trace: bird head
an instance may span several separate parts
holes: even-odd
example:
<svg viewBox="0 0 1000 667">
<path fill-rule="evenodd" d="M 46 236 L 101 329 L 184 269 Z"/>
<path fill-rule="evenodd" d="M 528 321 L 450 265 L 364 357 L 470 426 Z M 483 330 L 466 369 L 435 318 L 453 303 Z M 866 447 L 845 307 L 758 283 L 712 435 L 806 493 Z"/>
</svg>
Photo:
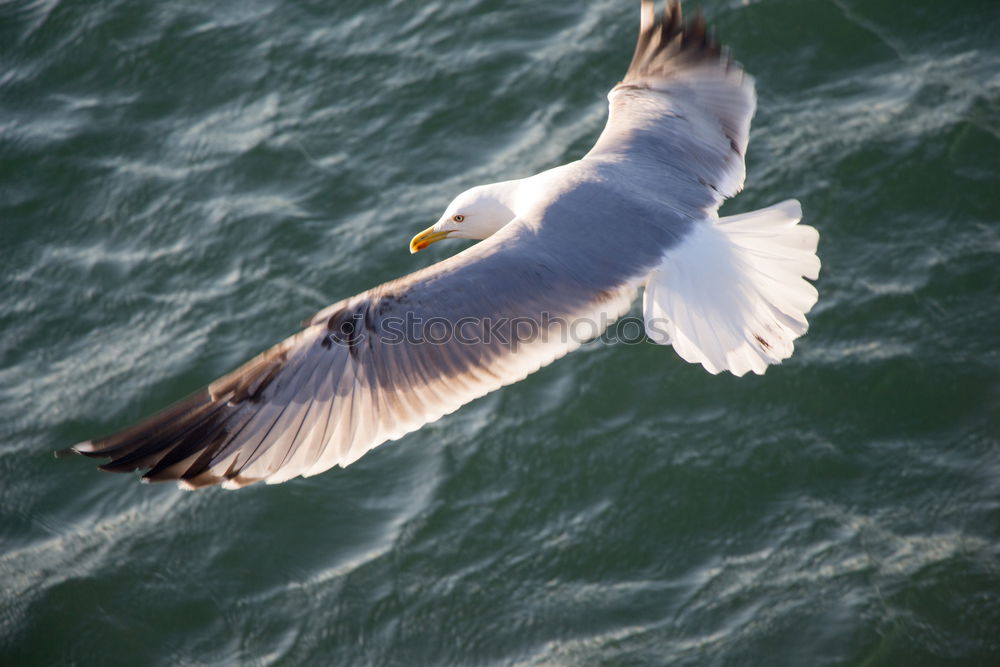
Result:
<svg viewBox="0 0 1000 667">
<path fill-rule="evenodd" d="M 507 189 L 498 187 L 505 184 L 493 184 L 475 187 L 462 193 L 451 202 L 441 217 L 434 225 L 414 236 L 410 243 L 410 253 L 415 253 L 438 241 L 448 238 L 458 238 L 482 240 L 489 237 L 516 217 L 513 212 L 503 201 Z"/>
</svg>

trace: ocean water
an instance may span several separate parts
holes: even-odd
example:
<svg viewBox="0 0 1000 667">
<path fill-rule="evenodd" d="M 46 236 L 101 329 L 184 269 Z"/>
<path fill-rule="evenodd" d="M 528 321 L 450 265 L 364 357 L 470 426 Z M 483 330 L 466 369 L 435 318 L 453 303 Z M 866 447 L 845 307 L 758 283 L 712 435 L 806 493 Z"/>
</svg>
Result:
<svg viewBox="0 0 1000 667">
<path fill-rule="evenodd" d="M 272 487 L 189 492 L 95 471 L 91 460 L 52 458 L 55 449 L 118 429 L 207 383 L 298 328 L 298 322 L 329 303 L 433 262 L 465 246 L 455 240 L 411 257 L 406 243 L 470 185 L 528 175 L 583 155 L 605 123 L 606 93 L 628 66 L 638 24 L 638 2 L 434 1 L 8 1 L 0 3 L 0 659 L 3 665 L 341 664 L 345 665 L 1000 665 L 1000 5 L 993 0 L 953 2 L 866 0 L 710 0 L 701 5 L 723 40 L 757 80 L 760 104 L 751 133 L 746 190 L 722 209 L 732 214 L 796 196 L 821 236 L 820 300 L 793 358 L 760 377 L 711 376 L 663 346 L 598 342 L 397 442 L 384 444 L 350 467 Z"/>
</svg>

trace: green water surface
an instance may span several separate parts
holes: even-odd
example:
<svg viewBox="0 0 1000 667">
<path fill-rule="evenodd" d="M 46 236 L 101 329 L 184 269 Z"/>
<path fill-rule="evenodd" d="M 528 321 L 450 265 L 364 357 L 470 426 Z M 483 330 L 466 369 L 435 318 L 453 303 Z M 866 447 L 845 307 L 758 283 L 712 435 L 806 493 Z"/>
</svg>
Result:
<svg viewBox="0 0 1000 667">
<path fill-rule="evenodd" d="M 0 5 L 0 657 L 2 665 L 998 665 L 1000 660 L 1000 4 L 993 0 L 710 0 L 702 5 L 723 40 L 757 80 L 760 106 L 751 132 L 746 191 L 722 209 L 733 214 L 796 196 L 821 236 L 820 300 L 792 359 L 761 377 L 712 376 L 660 346 L 593 343 L 527 379 L 369 454 L 351 467 L 278 486 L 190 493 L 95 471 L 90 460 L 52 458 L 52 450 L 120 428 L 198 388 L 296 330 L 301 320 L 327 304 L 446 257 L 465 245 L 455 240 L 411 257 L 406 245 L 458 192 L 474 184 L 525 176 L 583 155 L 604 126 L 607 91 L 625 72 L 638 27 L 638 2 L 440 1 L 7 0 Z"/>
</svg>

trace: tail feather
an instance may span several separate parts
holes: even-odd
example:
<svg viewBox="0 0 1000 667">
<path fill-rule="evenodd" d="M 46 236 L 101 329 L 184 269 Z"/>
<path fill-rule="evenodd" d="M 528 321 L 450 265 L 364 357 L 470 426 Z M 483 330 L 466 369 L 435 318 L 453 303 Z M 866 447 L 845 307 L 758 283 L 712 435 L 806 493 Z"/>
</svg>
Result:
<svg viewBox="0 0 1000 667">
<path fill-rule="evenodd" d="M 697 225 L 691 235 L 666 253 L 660 265 L 648 275 L 644 296 L 644 314 L 647 333 L 656 343 L 671 344 L 684 360 L 701 364 L 712 374 L 727 370 L 739 376 L 749 371 L 762 375 L 769 364 L 779 363 L 793 354 L 793 341 L 808 329 L 806 314 L 817 301 L 818 291 L 805 279 L 816 280 L 821 264 L 816 254 L 819 233 L 810 226 L 800 225 L 801 211 L 800 202 L 789 200 L 764 209 Z"/>
</svg>

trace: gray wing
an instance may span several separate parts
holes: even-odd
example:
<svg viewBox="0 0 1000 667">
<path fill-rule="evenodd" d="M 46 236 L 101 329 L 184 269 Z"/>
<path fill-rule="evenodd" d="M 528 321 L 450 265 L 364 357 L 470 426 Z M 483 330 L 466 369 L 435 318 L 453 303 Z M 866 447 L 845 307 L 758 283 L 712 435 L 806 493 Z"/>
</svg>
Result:
<svg viewBox="0 0 1000 667">
<path fill-rule="evenodd" d="M 236 487 L 263 480 L 274 484 L 298 475 L 309 476 L 338 465 L 346 466 L 383 441 L 398 438 L 486 393 L 520 379 L 576 347 L 626 311 L 635 294 L 637 277 L 626 258 L 609 260 L 599 239 L 566 249 L 560 239 L 515 221 L 486 241 L 429 268 L 334 305 L 314 317 L 306 328 L 198 393 L 133 428 L 101 440 L 79 443 L 72 450 L 90 456 L 112 458 L 100 468 L 111 471 L 147 470 L 145 480 L 178 480 L 185 489 L 214 484 Z M 575 322 L 582 320 L 604 324 L 598 329 L 571 330 Z M 581 271 L 581 267 L 598 267 L 599 271 Z"/>
<path fill-rule="evenodd" d="M 745 176 L 744 157 L 747 145 L 750 122 L 757 105 L 753 82 L 710 35 L 700 14 L 684 25 L 678 1 L 669 1 L 661 18 L 655 15 L 652 0 L 643 0 L 640 33 L 634 55 L 624 79 L 609 94 L 610 111 L 607 125 L 587 158 L 621 160 L 643 172 L 638 178 L 657 178 L 652 187 L 669 193 L 672 200 L 692 211 L 704 211 L 712 215 L 724 199 L 741 191 Z"/>
</svg>

